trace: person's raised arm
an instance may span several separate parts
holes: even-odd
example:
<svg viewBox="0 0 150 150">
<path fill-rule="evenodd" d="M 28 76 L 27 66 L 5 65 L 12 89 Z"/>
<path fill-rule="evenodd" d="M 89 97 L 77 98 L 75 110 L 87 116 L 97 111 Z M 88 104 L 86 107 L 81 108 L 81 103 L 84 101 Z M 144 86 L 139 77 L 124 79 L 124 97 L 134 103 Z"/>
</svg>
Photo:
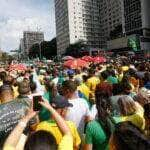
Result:
<svg viewBox="0 0 150 150">
<path fill-rule="evenodd" d="M 32 110 L 29 110 L 26 116 L 21 119 L 18 124 L 10 134 L 5 142 L 3 150 L 7 149 L 7 147 L 13 147 L 15 149 L 18 143 L 23 132 L 27 125 L 27 123 L 31 120 L 29 119 L 33 118 L 36 114 L 37 113 Z"/>
<path fill-rule="evenodd" d="M 36 72 L 34 68 L 32 75 L 33 75 L 33 80 L 36 84 L 37 88 L 36 87 L 36 91 L 42 94 L 44 94 L 44 89 L 41 84 L 39 80 Z"/>
<path fill-rule="evenodd" d="M 41 105 L 46 108 L 52 113 L 53 117 L 55 120 L 60 130 L 64 135 L 68 134 L 71 135 L 70 129 L 69 128 L 65 121 L 57 112 L 58 111 L 54 111 L 56 110 L 46 101 L 42 101 L 44 102 L 40 102 Z"/>
</svg>

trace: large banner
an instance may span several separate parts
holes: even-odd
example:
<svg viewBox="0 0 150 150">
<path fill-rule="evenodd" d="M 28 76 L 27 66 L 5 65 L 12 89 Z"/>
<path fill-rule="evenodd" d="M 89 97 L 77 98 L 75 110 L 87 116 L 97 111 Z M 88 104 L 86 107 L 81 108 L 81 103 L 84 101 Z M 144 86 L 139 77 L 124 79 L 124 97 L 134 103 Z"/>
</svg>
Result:
<svg viewBox="0 0 150 150">
<path fill-rule="evenodd" d="M 140 39 L 136 36 L 132 36 L 134 37 L 129 37 L 128 40 L 128 47 L 129 47 L 134 51 L 139 51 L 140 49 Z"/>
</svg>

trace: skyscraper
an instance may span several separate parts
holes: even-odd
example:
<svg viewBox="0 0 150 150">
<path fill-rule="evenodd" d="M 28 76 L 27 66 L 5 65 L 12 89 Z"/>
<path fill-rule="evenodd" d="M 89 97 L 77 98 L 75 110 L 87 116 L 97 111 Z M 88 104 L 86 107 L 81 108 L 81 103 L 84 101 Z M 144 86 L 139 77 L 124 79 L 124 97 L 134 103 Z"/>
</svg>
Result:
<svg viewBox="0 0 150 150">
<path fill-rule="evenodd" d="M 100 0 L 100 14 L 101 18 L 100 21 L 103 33 L 103 34 L 105 37 L 105 42 L 111 38 L 111 32 L 115 30 L 115 29 L 119 27 L 121 29 L 119 30 L 122 30 L 123 14 L 122 0 Z M 119 31 L 121 32 L 123 31 L 121 31 Z"/>
<path fill-rule="evenodd" d="M 94 48 L 102 48 L 105 46 L 105 42 L 101 30 L 102 29 L 100 25 L 100 1 L 98 0 L 86 0 L 88 1 L 82 0 L 55 0 L 56 27 L 57 41 L 57 47 L 58 51 L 57 54 L 62 54 L 64 53 L 66 48 L 71 44 L 75 43 L 79 41 L 83 41 L 87 46 Z"/>
<path fill-rule="evenodd" d="M 24 31 L 23 35 L 22 44 L 25 44 L 23 45 L 24 51 L 24 53 L 27 54 L 29 53 L 29 48 L 30 50 L 31 46 L 37 43 L 40 44 L 40 42 L 44 41 L 44 33 L 43 32 L 33 31 Z"/>
<path fill-rule="evenodd" d="M 141 36 L 150 36 L 150 15 L 149 11 L 150 5 L 150 0 L 124 0 L 124 14 L 125 20 L 124 24 L 125 28 L 126 35 L 137 34 Z"/>
<path fill-rule="evenodd" d="M 150 0 L 124 0 L 124 19 L 125 17 L 124 22 L 125 31 L 126 35 L 130 35 L 135 34 L 139 40 L 140 44 L 140 50 L 141 50 L 145 51 L 150 52 L 150 15 L 149 11 L 150 7 Z"/>
</svg>

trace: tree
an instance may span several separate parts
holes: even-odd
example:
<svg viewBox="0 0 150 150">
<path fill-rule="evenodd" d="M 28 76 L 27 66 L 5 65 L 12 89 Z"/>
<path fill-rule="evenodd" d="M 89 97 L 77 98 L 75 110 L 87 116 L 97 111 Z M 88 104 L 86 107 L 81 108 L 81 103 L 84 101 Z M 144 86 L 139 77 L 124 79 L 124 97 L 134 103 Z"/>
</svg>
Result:
<svg viewBox="0 0 150 150">
<path fill-rule="evenodd" d="M 7 53 L 6 52 L 2 52 L 1 56 L 0 60 L 1 58 L 1 61 L 6 62 L 7 61 L 11 62 L 13 59 L 13 57 Z"/>
<path fill-rule="evenodd" d="M 43 59 L 43 57 L 49 59 L 52 57 L 57 55 L 57 49 L 56 38 L 54 38 L 50 41 L 44 41 L 40 43 L 42 44 L 37 43 L 33 45 L 32 46 L 29 51 L 29 57 L 32 58 L 40 57 L 40 47 L 41 49 L 41 55 Z"/>
<path fill-rule="evenodd" d="M 35 58 L 40 56 L 40 55 L 39 51 L 40 53 L 39 44 L 37 43 L 33 45 L 32 46 L 29 50 L 29 58 Z"/>
<path fill-rule="evenodd" d="M 119 26 L 116 26 L 114 30 L 110 31 L 110 39 L 115 39 L 119 37 L 123 34 L 122 25 L 117 25 Z"/>
<path fill-rule="evenodd" d="M 79 41 L 73 44 L 70 44 L 66 49 L 65 55 L 67 55 L 75 57 L 80 57 L 81 55 L 81 51 L 85 50 L 87 46 L 82 42 L 84 41 Z"/>
<path fill-rule="evenodd" d="M 55 38 L 50 41 L 44 41 L 41 45 L 42 52 L 42 56 L 43 56 L 48 59 L 52 57 L 57 55 L 57 45 L 56 38 Z"/>
</svg>

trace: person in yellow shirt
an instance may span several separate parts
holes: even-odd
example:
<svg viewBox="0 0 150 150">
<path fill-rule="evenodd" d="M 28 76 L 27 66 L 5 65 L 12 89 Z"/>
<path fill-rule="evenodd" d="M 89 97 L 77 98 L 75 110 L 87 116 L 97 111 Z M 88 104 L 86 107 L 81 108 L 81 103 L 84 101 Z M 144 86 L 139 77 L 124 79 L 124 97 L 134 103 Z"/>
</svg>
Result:
<svg viewBox="0 0 150 150">
<path fill-rule="evenodd" d="M 81 79 L 77 78 L 76 77 L 75 81 L 77 85 L 77 90 L 81 92 L 83 95 L 84 93 L 84 97 L 85 96 L 87 100 L 89 100 L 90 94 L 91 92 L 87 85 L 83 82 L 82 81 Z"/>
<path fill-rule="evenodd" d="M 142 130 L 145 128 L 144 110 L 143 109 L 141 105 L 133 100 L 129 99 L 127 96 L 123 96 L 119 98 L 118 103 L 120 111 L 120 115 L 119 117 L 115 117 L 116 120 L 117 118 L 121 121 L 119 122 L 129 121 L 133 123 L 131 124 L 133 124 Z"/>
<path fill-rule="evenodd" d="M 91 96 L 90 100 L 95 101 L 95 91 L 96 87 L 100 82 L 99 78 L 95 76 L 95 70 L 94 69 L 90 69 L 89 72 L 89 79 L 87 79 L 86 85 L 88 86 L 91 92 L 91 95 L 90 98 Z"/>
<path fill-rule="evenodd" d="M 122 70 L 125 72 L 129 70 L 129 67 L 127 66 L 122 66 Z"/>
<path fill-rule="evenodd" d="M 55 137 L 57 145 L 58 144 L 60 144 L 63 137 L 63 136 L 58 126 L 54 120 L 53 118 L 50 120 L 41 122 L 37 127 L 36 131 L 40 131 L 41 130 L 49 132 Z M 61 115 L 64 119 L 67 111 L 67 107 L 71 107 L 73 105 L 67 101 L 64 97 L 60 96 L 56 97 L 52 102 L 52 105 L 60 115 Z M 81 140 L 76 127 L 74 123 L 70 121 L 66 121 L 67 124 L 70 129 L 71 133 L 73 137 L 73 143 L 74 149 L 78 149 L 81 142 Z"/>
<path fill-rule="evenodd" d="M 29 135 L 26 141 L 24 148 L 24 150 L 41 150 L 39 149 L 46 150 L 51 150 L 49 149 L 58 150 L 73 150 L 73 138 L 70 130 L 64 119 L 58 114 L 55 110 L 48 102 L 44 100 L 45 101 L 40 102 L 41 105 L 49 110 L 53 116 L 59 128 L 63 135 L 62 139 L 59 145 L 57 145 L 56 140 L 53 135 L 48 132 L 44 131 L 38 131 L 33 133 Z M 34 116 L 35 118 L 36 113 L 32 110 L 33 109 L 29 110 L 27 114 L 18 124 L 8 137 L 4 145 L 3 150 L 16 150 L 16 147 L 22 134 L 28 123 Z"/>
<path fill-rule="evenodd" d="M 121 82 L 124 76 L 124 75 L 123 71 L 121 67 L 119 67 L 117 71 L 118 71 L 118 76 L 117 74 L 119 82 Z"/>
</svg>

